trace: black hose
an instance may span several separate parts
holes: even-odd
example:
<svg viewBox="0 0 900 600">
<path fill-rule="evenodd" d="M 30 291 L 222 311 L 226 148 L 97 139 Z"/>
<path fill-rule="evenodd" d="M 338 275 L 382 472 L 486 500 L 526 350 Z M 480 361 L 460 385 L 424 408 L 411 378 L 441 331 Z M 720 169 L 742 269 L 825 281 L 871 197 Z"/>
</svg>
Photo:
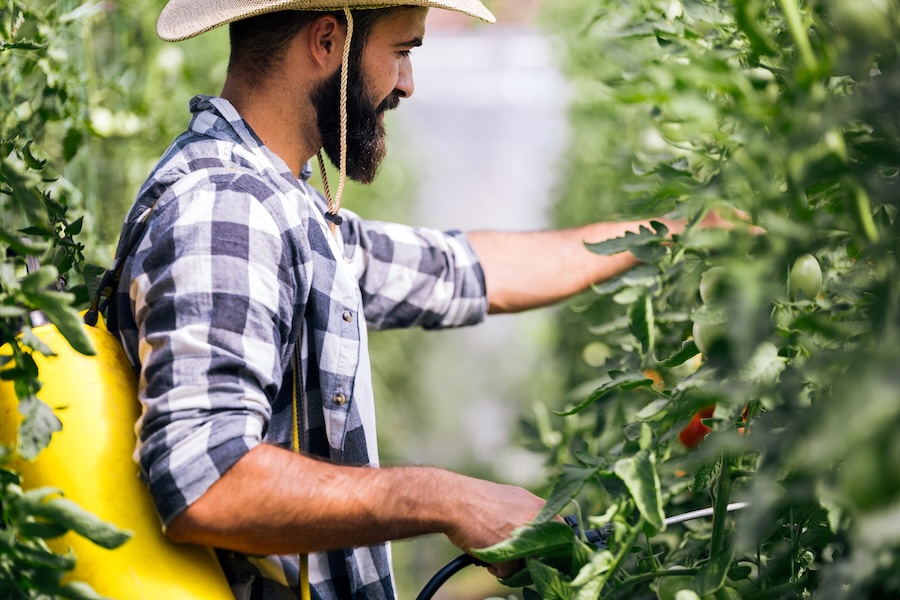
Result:
<svg viewBox="0 0 900 600">
<path fill-rule="evenodd" d="M 489 565 L 467 554 L 462 554 L 446 565 L 432 577 L 415 600 L 430 600 L 441 586 L 451 577 L 469 565 L 474 565 L 486 567 Z M 605 549 L 607 540 L 611 532 L 611 524 L 602 528 L 586 530 L 585 535 L 587 541 L 593 544 L 599 549 Z M 581 535 L 578 526 L 578 519 L 571 514 L 565 518 L 566 523 L 573 527 L 577 534 Z"/>
<path fill-rule="evenodd" d="M 462 554 L 446 565 L 432 577 L 417 597 L 417 600 L 430 600 L 441 586 L 451 577 L 464 568 L 470 565 L 487 566 L 487 564 L 467 554 Z"/>
</svg>

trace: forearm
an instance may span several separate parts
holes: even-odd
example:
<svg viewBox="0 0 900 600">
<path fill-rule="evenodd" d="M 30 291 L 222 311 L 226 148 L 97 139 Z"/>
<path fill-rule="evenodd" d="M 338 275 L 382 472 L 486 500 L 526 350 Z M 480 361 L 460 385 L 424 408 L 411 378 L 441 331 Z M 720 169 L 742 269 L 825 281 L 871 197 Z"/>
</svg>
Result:
<svg viewBox="0 0 900 600">
<path fill-rule="evenodd" d="M 490 313 L 516 312 L 554 303 L 586 289 L 592 284 L 608 280 L 637 265 L 638 261 L 629 253 L 607 256 L 595 255 L 585 248 L 584 243 L 595 243 L 619 237 L 629 231 L 637 232 L 640 226 L 650 222 L 594 223 L 567 230 L 511 233 L 499 232 L 472 232 L 469 238 L 481 262 L 487 284 Z"/>
<path fill-rule="evenodd" d="M 303 553 L 372 544 L 432 533 L 456 534 L 465 518 L 478 523 L 476 502 L 495 502 L 491 499 L 479 499 L 486 486 L 505 488 L 438 469 L 423 467 L 406 467 L 381 469 L 338 466 L 297 455 L 270 445 L 261 445 L 247 454 L 197 501 L 172 521 L 167 533 L 174 540 L 230 549 L 252 554 L 280 554 Z M 468 535 L 462 545 L 466 549 L 494 543 L 538 512 L 541 503 L 527 499 L 529 517 L 513 516 L 509 524 L 501 524 L 504 532 L 489 532 L 483 541 Z"/>
</svg>

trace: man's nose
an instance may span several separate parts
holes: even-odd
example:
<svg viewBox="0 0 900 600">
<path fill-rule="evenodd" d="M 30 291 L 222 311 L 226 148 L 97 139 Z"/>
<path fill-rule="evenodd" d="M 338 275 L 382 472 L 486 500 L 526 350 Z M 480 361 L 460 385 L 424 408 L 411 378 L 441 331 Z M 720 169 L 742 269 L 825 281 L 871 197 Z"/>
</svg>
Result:
<svg viewBox="0 0 900 600">
<path fill-rule="evenodd" d="M 395 90 L 399 97 L 404 98 L 408 98 L 414 93 L 414 82 L 411 62 L 408 57 L 402 61 L 399 70 L 397 84 Z"/>
</svg>

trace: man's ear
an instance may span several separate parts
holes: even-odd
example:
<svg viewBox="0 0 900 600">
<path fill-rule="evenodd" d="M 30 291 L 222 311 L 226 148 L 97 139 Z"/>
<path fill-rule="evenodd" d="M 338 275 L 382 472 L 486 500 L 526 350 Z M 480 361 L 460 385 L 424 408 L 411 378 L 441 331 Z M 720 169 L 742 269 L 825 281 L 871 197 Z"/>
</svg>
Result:
<svg viewBox="0 0 900 600">
<path fill-rule="evenodd" d="M 307 40 L 307 49 L 314 61 L 323 68 L 330 71 L 342 60 L 343 48 L 346 33 L 345 26 L 332 15 L 326 14 L 317 18 L 311 23 Z"/>
</svg>

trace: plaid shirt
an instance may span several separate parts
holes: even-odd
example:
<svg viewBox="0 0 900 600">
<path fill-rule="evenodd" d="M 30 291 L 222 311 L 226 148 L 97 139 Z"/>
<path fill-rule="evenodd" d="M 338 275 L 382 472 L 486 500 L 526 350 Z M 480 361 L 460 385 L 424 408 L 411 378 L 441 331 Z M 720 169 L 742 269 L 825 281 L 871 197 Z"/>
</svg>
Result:
<svg viewBox="0 0 900 600">
<path fill-rule="evenodd" d="M 121 253 L 139 220 L 155 202 L 145 234 L 126 261 L 115 303 L 119 334 L 131 362 L 139 371 L 139 393 L 144 411 L 137 425 L 139 440 L 135 455 L 165 525 L 192 503 L 248 451 L 263 442 L 291 448 L 295 349 L 299 350 L 298 394 L 301 450 L 339 464 L 377 466 L 373 397 L 366 336 L 367 325 L 375 329 L 416 326 L 435 328 L 473 324 L 483 319 L 487 304 L 483 273 L 464 235 L 369 221 L 345 211 L 337 241 L 327 231 L 324 199 L 308 185 L 309 169 L 298 180 L 281 159 L 267 149 L 226 100 L 199 96 L 191 101 L 192 120 L 188 131 L 174 142 L 143 186 L 124 226 L 119 246 Z M 309 558 L 313 597 L 323 599 L 394 598 L 388 544 L 313 554 Z M 250 557 L 220 550 L 219 556 L 237 598 L 293 599 L 298 581 L 298 556 Z"/>
</svg>

